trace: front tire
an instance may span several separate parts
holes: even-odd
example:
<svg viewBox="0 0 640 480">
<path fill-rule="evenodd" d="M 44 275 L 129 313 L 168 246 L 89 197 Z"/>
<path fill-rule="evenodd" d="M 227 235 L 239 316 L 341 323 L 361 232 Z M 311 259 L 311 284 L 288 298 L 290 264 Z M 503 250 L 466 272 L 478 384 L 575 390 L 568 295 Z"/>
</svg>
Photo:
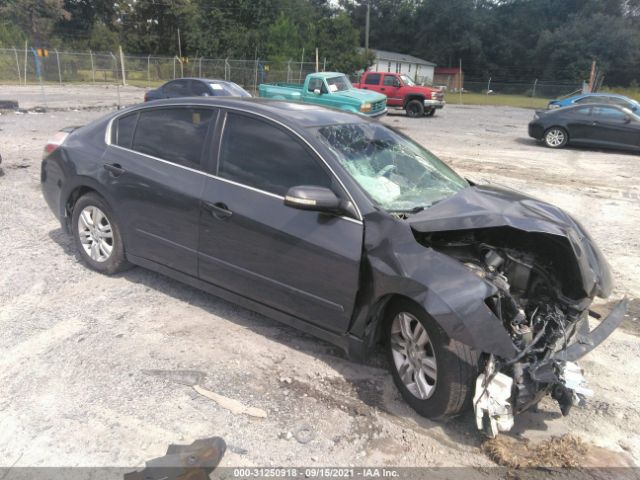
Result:
<svg viewBox="0 0 640 480">
<path fill-rule="evenodd" d="M 435 108 L 431 108 L 425 112 L 425 116 L 428 117 L 433 117 L 435 114 L 436 110 Z"/>
<path fill-rule="evenodd" d="M 126 269 L 129 265 L 124 255 L 124 246 L 119 228 L 115 220 L 112 210 L 104 199 L 95 193 L 88 193 L 80 198 L 74 206 L 71 225 L 76 245 L 82 260 L 91 268 L 99 272 L 110 275 Z"/>
<path fill-rule="evenodd" d="M 412 100 L 407 103 L 406 107 L 406 113 L 408 117 L 413 118 L 418 118 L 424 116 L 424 106 L 421 100 Z"/>
<path fill-rule="evenodd" d="M 550 148 L 563 148 L 567 144 L 569 137 L 567 132 L 564 128 L 558 127 L 550 127 L 544 134 L 543 140 L 546 146 Z"/>
<path fill-rule="evenodd" d="M 417 305 L 409 301 L 399 301 L 390 308 L 386 320 L 387 355 L 391 372 L 396 386 L 407 403 L 420 414 L 431 419 L 442 419 L 458 414 L 471 403 L 475 383 L 478 373 L 478 363 L 479 355 L 467 346 L 449 337 L 436 321 Z"/>
</svg>

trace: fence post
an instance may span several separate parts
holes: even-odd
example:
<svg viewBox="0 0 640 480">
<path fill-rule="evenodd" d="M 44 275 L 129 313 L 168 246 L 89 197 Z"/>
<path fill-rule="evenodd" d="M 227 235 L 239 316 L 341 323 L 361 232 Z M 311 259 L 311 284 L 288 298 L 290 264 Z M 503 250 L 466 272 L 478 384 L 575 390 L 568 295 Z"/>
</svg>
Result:
<svg viewBox="0 0 640 480">
<path fill-rule="evenodd" d="M 224 71 L 225 80 L 229 80 L 230 78 L 230 65 L 228 62 L 228 58 L 225 58 Z"/>
<path fill-rule="evenodd" d="M 126 76 L 125 69 L 124 56 L 123 51 L 121 46 L 119 46 L 120 61 L 122 70 L 122 78 L 123 86 L 126 86 Z"/>
<path fill-rule="evenodd" d="M 173 62 L 173 79 L 177 78 L 176 77 L 176 58 L 174 55 Z"/>
<path fill-rule="evenodd" d="M 110 54 L 113 60 L 114 64 L 114 69 L 115 75 L 114 79 L 116 80 L 116 83 L 118 83 L 118 69 L 117 60 L 115 56 L 111 51 Z M 106 74 L 105 76 L 105 81 L 106 79 Z"/>
<path fill-rule="evenodd" d="M 25 40 L 25 46 L 24 53 L 25 51 L 24 60 L 24 83 L 26 86 L 27 82 L 27 73 L 28 53 L 28 42 L 29 41 Z"/>
<path fill-rule="evenodd" d="M 150 53 L 147 58 L 147 72 L 148 88 L 150 88 Z"/>
<path fill-rule="evenodd" d="M 91 50 L 89 50 L 90 59 L 92 75 L 92 83 L 95 84 L 95 71 L 94 64 L 93 55 Z"/>
<path fill-rule="evenodd" d="M 287 79 L 286 83 L 291 83 L 291 58 L 287 63 Z"/>
<path fill-rule="evenodd" d="M 18 57 L 17 50 L 15 46 L 14 48 L 14 52 L 16 61 L 18 77 L 18 84 L 20 84 L 22 83 L 20 67 Z"/>
<path fill-rule="evenodd" d="M 321 71 L 325 72 L 326 70 L 326 57 L 324 57 L 323 64 L 323 70 Z"/>
<path fill-rule="evenodd" d="M 198 76 L 201 77 L 202 77 L 202 55 L 199 59 L 199 72 Z"/>
<path fill-rule="evenodd" d="M 55 49 L 56 56 L 57 62 L 58 71 L 59 77 L 59 83 L 62 84 L 61 69 L 60 64 L 59 53 L 57 49 Z"/>
<path fill-rule="evenodd" d="M 255 63 L 255 67 L 254 84 L 254 95 L 257 95 L 258 87 L 257 88 L 258 73 L 258 69 L 259 61 L 256 57 Z"/>
<path fill-rule="evenodd" d="M 536 93 L 536 89 L 538 81 L 538 80 L 536 77 L 533 87 L 532 98 L 535 98 Z"/>
</svg>

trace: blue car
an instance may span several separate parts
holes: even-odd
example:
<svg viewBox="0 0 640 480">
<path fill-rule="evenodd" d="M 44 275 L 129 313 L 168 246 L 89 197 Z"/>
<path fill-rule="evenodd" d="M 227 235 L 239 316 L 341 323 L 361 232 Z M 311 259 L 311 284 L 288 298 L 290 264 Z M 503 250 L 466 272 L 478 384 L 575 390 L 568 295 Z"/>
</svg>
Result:
<svg viewBox="0 0 640 480">
<path fill-rule="evenodd" d="M 591 104 L 595 103 L 600 104 L 604 104 L 620 106 L 628 109 L 635 113 L 640 112 L 640 105 L 637 101 L 621 95 L 606 93 L 586 93 L 562 99 L 553 100 L 549 102 L 548 107 L 550 109 L 555 109 L 576 104 Z"/>
</svg>

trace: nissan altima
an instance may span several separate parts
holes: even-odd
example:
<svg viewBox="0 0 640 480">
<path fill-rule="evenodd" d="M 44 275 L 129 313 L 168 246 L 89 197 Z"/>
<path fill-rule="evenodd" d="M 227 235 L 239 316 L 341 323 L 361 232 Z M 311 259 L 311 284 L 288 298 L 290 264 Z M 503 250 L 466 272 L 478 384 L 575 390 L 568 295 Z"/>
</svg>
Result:
<svg viewBox="0 0 640 480">
<path fill-rule="evenodd" d="M 364 359 L 377 343 L 385 344 L 392 377 L 405 400 L 422 415 L 440 419 L 473 407 L 478 427 L 491 437 L 512 427 L 514 416 L 550 393 L 566 415 L 572 405 L 591 393 L 576 360 L 597 346 L 621 323 L 627 304 L 623 299 L 593 332 L 588 330 L 589 307 L 594 297 L 607 297 L 613 288 L 609 266 L 584 227 L 561 209 L 511 190 L 469 182 L 413 140 L 373 120 L 316 106 L 251 99 L 183 98 L 140 105 L 108 115 L 87 126 L 58 133 L 46 147 L 41 172 L 42 193 L 52 211 L 75 240 L 80 256 L 89 268 L 109 275 L 135 264 L 159 272 L 302 329 L 343 348 L 353 359 Z"/>
</svg>

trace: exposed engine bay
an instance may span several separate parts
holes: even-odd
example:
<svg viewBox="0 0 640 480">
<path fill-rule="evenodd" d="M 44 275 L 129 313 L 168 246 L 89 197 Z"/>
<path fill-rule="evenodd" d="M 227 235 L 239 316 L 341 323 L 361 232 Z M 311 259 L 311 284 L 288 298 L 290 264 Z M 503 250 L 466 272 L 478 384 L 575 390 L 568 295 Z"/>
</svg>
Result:
<svg viewBox="0 0 640 480">
<path fill-rule="evenodd" d="M 579 367 L 564 355 L 568 346 L 577 339 L 582 328 L 588 332 L 588 307 L 592 299 L 580 290 L 571 256 L 553 236 L 520 232 L 509 228 L 491 228 L 485 229 L 431 233 L 417 233 L 416 238 L 423 244 L 460 261 L 472 272 L 495 286 L 495 293 L 485 300 L 486 305 L 502 323 L 512 341 L 516 351 L 515 357 L 507 359 L 488 354 L 484 360 L 483 371 L 477 381 L 474 403 L 478 426 L 488 436 L 495 437 L 499 431 L 509 430 L 513 425 L 513 415 L 521 412 L 535 404 L 548 392 L 557 402 L 563 415 L 567 415 L 572 405 L 580 403 L 591 394 Z"/>
</svg>

